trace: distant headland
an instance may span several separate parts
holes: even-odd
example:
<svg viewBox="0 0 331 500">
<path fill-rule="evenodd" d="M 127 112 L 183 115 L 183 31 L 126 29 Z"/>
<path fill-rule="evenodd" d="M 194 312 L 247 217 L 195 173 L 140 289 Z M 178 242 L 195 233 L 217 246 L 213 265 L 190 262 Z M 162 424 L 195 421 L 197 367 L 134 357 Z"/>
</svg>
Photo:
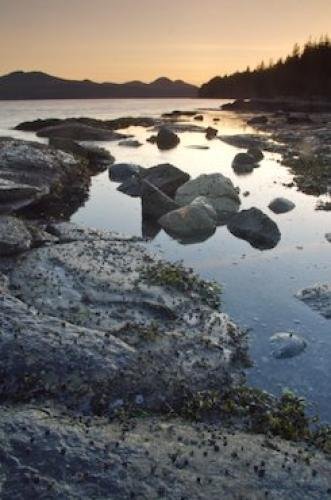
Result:
<svg viewBox="0 0 331 500">
<path fill-rule="evenodd" d="M 198 91 L 198 87 L 180 80 L 171 80 L 165 77 L 161 77 L 150 83 L 146 83 L 139 81 L 135 81 L 124 83 L 99 83 L 88 80 L 69 80 L 60 78 L 41 72 L 29 72 L 17 71 L 0 77 L 0 100 L 74 99 L 130 98 L 192 98 L 197 97 Z"/>
</svg>

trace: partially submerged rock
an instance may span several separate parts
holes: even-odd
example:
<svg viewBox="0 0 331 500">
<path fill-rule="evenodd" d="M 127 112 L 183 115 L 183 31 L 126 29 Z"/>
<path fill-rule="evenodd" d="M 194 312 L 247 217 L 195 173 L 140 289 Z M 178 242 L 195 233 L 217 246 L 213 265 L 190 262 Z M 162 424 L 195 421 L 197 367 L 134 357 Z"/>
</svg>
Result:
<svg viewBox="0 0 331 500">
<path fill-rule="evenodd" d="M 37 132 L 37 137 L 46 137 L 50 138 L 53 137 L 62 138 L 80 141 L 116 141 L 127 138 L 127 135 L 121 134 L 108 129 L 104 129 L 80 123 L 70 122 L 54 126 L 43 128 Z"/>
<path fill-rule="evenodd" d="M 326 233 L 325 236 L 326 240 L 330 243 L 331 243 L 331 233 Z"/>
<path fill-rule="evenodd" d="M 180 141 L 179 137 L 171 130 L 170 129 L 166 127 L 162 127 L 159 131 L 156 137 L 156 143 L 159 149 L 162 150 L 167 150 L 175 148 L 179 143 Z"/>
<path fill-rule="evenodd" d="M 14 129 L 24 131 L 37 132 L 47 127 L 69 124 L 81 124 L 98 128 L 113 130 L 124 129 L 133 126 L 152 127 L 155 122 L 153 118 L 149 117 L 122 117 L 111 120 L 103 120 L 86 117 L 79 118 L 55 119 L 52 118 L 43 120 L 39 119 L 32 121 L 23 122 L 17 125 Z"/>
<path fill-rule="evenodd" d="M 297 298 L 306 304 L 312 309 L 316 311 L 327 319 L 331 319 L 331 284 L 317 284 L 313 286 L 299 291 L 296 295 Z"/>
<path fill-rule="evenodd" d="M 216 222 L 214 218 L 212 218 L 204 206 L 191 204 L 192 205 L 185 206 L 168 213 L 159 219 L 159 223 L 164 230 L 172 236 L 184 243 L 190 243 L 203 241 L 213 235 L 216 229 Z"/>
<path fill-rule="evenodd" d="M 260 210 L 256 208 L 250 208 L 252 209 L 242 211 L 232 217 L 227 226 L 230 232 L 236 237 L 247 240 L 252 246 L 261 250 L 273 249 L 279 242 L 281 238 L 281 234 L 276 223 Z"/>
<path fill-rule="evenodd" d="M 291 211 L 295 208 L 295 204 L 289 200 L 285 198 L 279 197 L 281 198 L 275 198 L 269 205 L 270 210 L 277 214 L 287 213 L 287 212 Z"/>
<path fill-rule="evenodd" d="M 207 140 L 211 140 L 215 138 L 217 136 L 218 132 L 218 130 L 212 127 L 207 127 L 206 132 L 206 136 Z"/>
<path fill-rule="evenodd" d="M 251 173 L 254 169 L 256 166 L 257 161 L 256 161 L 254 157 L 247 153 L 238 153 L 235 157 L 232 163 L 232 167 L 236 173 L 240 174 L 247 173 Z"/>
<path fill-rule="evenodd" d="M 175 199 L 178 204 L 182 206 L 188 205 L 197 198 L 202 196 L 208 200 L 208 202 L 216 212 L 220 223 L 227 219 L 232 214 L 238 211 L 240 204 L 240 200 L 237 191 L 233 185 L 231 180 L 221 174 L 215 173 L 217 174 L 202 175 L 188 182 L 179 188 L 176 193 Z"/>
<path fill-rule="evenodd" d="M 178 168 L 170 164 L 162 164 L 146 169 L 134 166 L 131 169 L 130 165 L 120 164 L 120 166 L 114 165 L 111 169 L 111 180 L 125 180 L 118 190 L 128 195 L 137 197 L 142 196 L 142 180 L 145 180 L 170 197 L 174 197 L 177 188 L 189 180 L 190 176 Z"/>
<path fill-rule="evenodd" d="M 247 154 L 254 158 L 256 162 L 263 160 L 264 156 L 264 155 L 261 149 L 257 147 L 251 147 L 247 150 Z"/>
<path fill-rule="evenodd" d="M 139 176 L 144 170 L 144 168 L 136 164 L 128 163 L 116 163 L 110 167 L 109 172 L 110 177 L 112 181 L 117 182 L 123 182 L 129 179 L 133 176 Z"/>
<path fill-rule="evenodd" d="M 301 337 L 293 333 L 289 333 L 281 332 L 283 333 L 278 333 L 272 336 L 270 340 L 273 348 L 272 354 L 275 358 L 279 359 L 292 358 L 299 355 L 304 351 L 307 346 L 307 342 Z"/>
<path fill-rule="evenodd" d="M 118 144 L 119 146 L 133 148 L 138 148 L 142 146 L 143 144 L 140 142 L 136 140 L 123 140 L 125 141 L 120 141 Z"/>
<path fill-rule="evenodd" d="M 170 164 L 161 164 L 145 170 L 143 173 L 143 178 L 169 196 L 172 197 L 174 196 L 178 188 L 187 182 L 190 178 L 189 174 L 174 166 Z"/>
</svg>

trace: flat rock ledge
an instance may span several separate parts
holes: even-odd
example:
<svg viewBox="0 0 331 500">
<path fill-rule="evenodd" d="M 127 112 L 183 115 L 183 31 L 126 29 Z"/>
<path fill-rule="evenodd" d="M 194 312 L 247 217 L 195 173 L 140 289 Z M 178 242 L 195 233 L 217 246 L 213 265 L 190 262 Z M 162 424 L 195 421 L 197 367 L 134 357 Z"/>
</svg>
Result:
<svg viewBox="0 0 331 500">
<path fill-rule="evenodd" d="M 165 420 L 158 418 L 133 419 L 127 423 L 107 423 L 104 419 L 96 418 L 92 421 L 67 415 L 59 408 L 46 407 L 40 408 L 27 405 L 13 408 L 3 406 L 0 412 L 0 439 L 1 445 L 0 480 L 1 496 L 3 500 L 39 498 L 55 499 L 110 498 L 119 500 L 136 498 L 143 499 L 157 499 L 164 498 L 169 500 L 194 499 L 281 499 L 299 498 L 305 500 L 327 500 L 331 485 L 330 462 L 320 453 L 312 455 L 300 446 L 258 435 L 220 430 L 218 426 L 203 426 L 172 419 Z"/>
<path fill-rule="evenodd" d="M 263 394 L 252 400 L 244 384 L 244 369 L 248 361 L 246 335 L 219 308 L 219 291 L 214 284 L 205 282 L 180 265 L 160 261 L 134 239 L 108 232 L 100 232 L 64 223 L 48 225 L 44 231 L 51 236 L 47 246 L 28 250 L 19 255 L 0 259 L 0 495 L 4 500 L 33 498 L 158 499 L 280 498 L 327 499 L 331 490 L 331 465 L 325 455 L 306 443 L 301 447 L 278 438 L 248 432 L 265 432 L 265 422 L 282 422 L 282 409 L 272 421 L 273 399 Z M 232 415 L 232 408 L 255 420 L 255 429 L 235 419 L 231 426 L 219 418 L 201 420 L 200 414 L 221 407 Z M 283 433 L 293 432 L 298 439 L 304 435 L 300 408 L 289 398 L 285 403 L 286 413 L 292 404 L 298 419 L 292 427 L 284 426 Z M 265 406 L 260 416 L 257 410 L 260 404 Z M 233 402 L 239 396 L 240 406 Z M 237 395 L 233 401 L 228 394 Z"/>
<path fill-rule="evenodd" d="M 171 404 L 181 397 L 185 388 L 196 391 L 211 388 L 221 390 L 242 379 L 242 361 L 246 359 L 246 344 L 243 332 L 218 310 L 218 295 L 211 284 L 205 283 L 181 267 L 162 262 L 150 256 L 143 246 L 134 241 L 109 233 L 100 233 L 62 224 L 57 228 L 53 225 L 50 229 L 58 239 L 58 243 L 29 251 L 15 258 L 7 275 L 9 281 L 8 290 L 2 293 L 0 299 L 0 319 L 2 327 L 0 350 L 2 360 L 0 394 L 2 398 L 16 399 L 40 396 L 51 398 L 76 409 L 93 413 L 111 413 L 119 405 L 135 405 L 138 400 L 140 408 L 161 408 L 166 404 Z"/>
</svg>

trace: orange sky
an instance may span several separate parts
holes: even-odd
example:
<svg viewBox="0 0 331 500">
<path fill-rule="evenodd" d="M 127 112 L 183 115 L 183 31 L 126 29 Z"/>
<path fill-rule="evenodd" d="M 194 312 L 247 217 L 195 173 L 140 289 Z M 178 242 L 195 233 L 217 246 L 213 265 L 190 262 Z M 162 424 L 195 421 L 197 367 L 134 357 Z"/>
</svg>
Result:
<svg viewBox="0 0 331 500">
<path fill-rule="evenodd" d="M 18 69 L 29 70 L 40 70 L 67 78 L 79 79 L 88 78 L 98 81 L 126 81 L 134 79 L 150 81 L 160 76 L 183 79 L 199 84 L 216 75 L 255 65 L 263 59 L 267 61 L 288 54 L 295 42 L 303 43 L 310 36 L 315 37 L 331 31 L 331 0 L 106 0 L 0 0 L 0 75 Z"/>
</svg>

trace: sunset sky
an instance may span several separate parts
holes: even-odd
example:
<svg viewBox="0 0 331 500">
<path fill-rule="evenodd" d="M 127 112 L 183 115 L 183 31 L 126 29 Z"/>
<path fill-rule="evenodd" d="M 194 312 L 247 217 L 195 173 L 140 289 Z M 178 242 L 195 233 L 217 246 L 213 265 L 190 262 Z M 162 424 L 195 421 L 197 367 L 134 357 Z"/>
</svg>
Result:
<svg viewBox="0 0 331 500">
<path fill-rule="evenodd" d="M 331 0 L 66 0 L 0 0 L 0 75 L 16 70 L 40 70 L 66 78 L 121 82 L 136 79 L 150 81 L 160 76 L 183 79 L 199 84 L 216 75 L 255 65 L 263 59 L 267 61 L 278 58 L 290 52 L 295 42 L 302 43 L 310 36 L 315 37 L 330 32 L 331 22 Z"/>
</svg>

